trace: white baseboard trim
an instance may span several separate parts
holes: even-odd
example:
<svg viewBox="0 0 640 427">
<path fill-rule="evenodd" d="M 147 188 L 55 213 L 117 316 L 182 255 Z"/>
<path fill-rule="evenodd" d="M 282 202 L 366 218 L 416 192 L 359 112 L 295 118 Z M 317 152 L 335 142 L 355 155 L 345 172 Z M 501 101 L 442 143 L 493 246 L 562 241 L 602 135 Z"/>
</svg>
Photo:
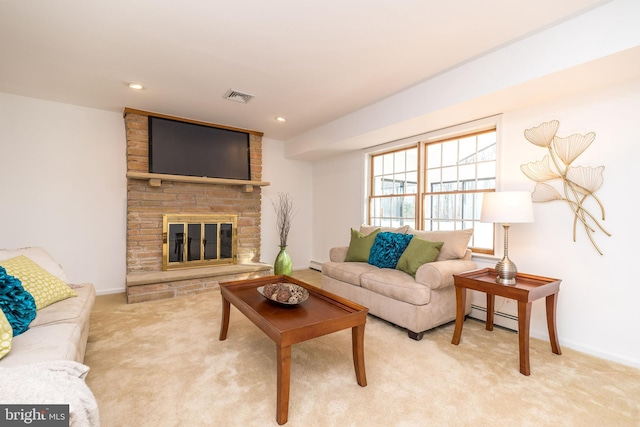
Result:
<svg viewBox="0 0 640 427">
<path fill-rule="evenodd" d="M 101 295 L 107 295 L 111 294 L 124 293 L 126 292 L 126 288 L 110 288 L 112 289 L 100 290 L 96 290 L 96 295 L 100 296 Z"/>
</svg>

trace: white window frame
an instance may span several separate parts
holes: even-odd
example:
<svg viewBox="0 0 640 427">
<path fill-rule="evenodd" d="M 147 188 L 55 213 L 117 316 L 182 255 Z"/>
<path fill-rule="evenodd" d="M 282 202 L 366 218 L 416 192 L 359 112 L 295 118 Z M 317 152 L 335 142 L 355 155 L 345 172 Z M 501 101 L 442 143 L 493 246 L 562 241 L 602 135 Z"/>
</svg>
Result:
<svg viewBox="0 0 640 427">
<path fill-rule="evenodd" d="M 369 206 L 370 186 L 372 181 L 371 176 L 371 168 L 372 156 L 395 150 L 417 146 L 426 143 L 452 139 L 461 136 L 478 133 L 495 129 L 496 135 L 496 175 L 495 192 L 499 188 L 500 176 L 500 161 L 502 149 L 501 136 L 501 115 L 496 115 L 436 130 L 397 140 L 364 150 L 363 155 L 365 177 L 364 182 L 364 191 L 363 222 L 367 222 L 370 217 Z M 488 249 L 482 248 L 474 252 L 483 254 L 494 255 L 496 245 L 495 230 L 493 234 L 492 248 Z M 422 229 L 423 216 L 419 214 L 416 220 L 417 229 Z M 419 147 L 418 153 L 421 163 L 424 159 L 424 154 Z M 419 179 L 424 183 L 425 177 L 420 174 Z M 415 196 L 419 199 L 423 195 L 419 193 Z"/>
</svg>

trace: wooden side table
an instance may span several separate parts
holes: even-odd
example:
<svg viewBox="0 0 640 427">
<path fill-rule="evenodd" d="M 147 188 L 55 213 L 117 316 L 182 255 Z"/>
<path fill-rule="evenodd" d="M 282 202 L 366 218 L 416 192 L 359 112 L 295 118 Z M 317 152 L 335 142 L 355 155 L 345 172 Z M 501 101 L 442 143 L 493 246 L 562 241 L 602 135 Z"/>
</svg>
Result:
<svg viewBox="0 0 640 427">
<path fill-rule="evenodd" d="M 557 297 L 561 280 L 526 274 L 516 273 L 516 285 L 504 285 L 495 282 L 497 274 L 495 269 L 489 268 L 453 275 L 456 294 L 456 320 L 452 344 L 459 345 L 465 316 L 464 311 L 466 300 L 466 288 L 486 293 L 487 303 L 487 311 L 486 330 L 493 330 L 495 295 L 516 300 L 518 305 L 518 328 L 520 371 L 523 375 L 530 376 L 529 343 L 531 309 L 533 300 L 546 297 L 546 315 L 551 347 L 553 353 L 560 355 L 561 351 L 556 330 L 556 313 Z"/>
</svg>

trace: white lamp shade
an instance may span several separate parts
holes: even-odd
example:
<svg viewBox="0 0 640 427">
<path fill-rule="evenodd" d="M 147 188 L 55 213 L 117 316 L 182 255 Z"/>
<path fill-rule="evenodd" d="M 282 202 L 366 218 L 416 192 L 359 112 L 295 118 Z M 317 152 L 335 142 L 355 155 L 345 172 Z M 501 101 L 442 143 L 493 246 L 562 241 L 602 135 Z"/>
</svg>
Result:
<svg viewBox="0 0 640 427">
<path fill-rule="evenodd" d="M 506 191 L 504 192 L 498 192 L 484 193 L 480 220 L 481 222 L 498 223 L 525 223 L 534 221 L 533 206 L 530 192 L 524 191 Z"/>
</svg>

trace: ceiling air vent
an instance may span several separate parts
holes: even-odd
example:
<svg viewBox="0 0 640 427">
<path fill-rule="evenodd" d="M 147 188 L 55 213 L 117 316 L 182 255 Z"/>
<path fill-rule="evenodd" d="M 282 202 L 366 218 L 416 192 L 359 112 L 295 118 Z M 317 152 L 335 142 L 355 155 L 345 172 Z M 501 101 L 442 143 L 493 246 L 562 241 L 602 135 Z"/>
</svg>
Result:
<svg viewBox="0 0 640 427">
<path fill-rule="evenodd" d="M 254 98 L 254 96 L 249 94 L 238 91 L 231 89 L 225 93 L 224 98 L 230 100 L 245 103 L 245 104 L 249 102 L 250 100 Z"/>
</svg>

